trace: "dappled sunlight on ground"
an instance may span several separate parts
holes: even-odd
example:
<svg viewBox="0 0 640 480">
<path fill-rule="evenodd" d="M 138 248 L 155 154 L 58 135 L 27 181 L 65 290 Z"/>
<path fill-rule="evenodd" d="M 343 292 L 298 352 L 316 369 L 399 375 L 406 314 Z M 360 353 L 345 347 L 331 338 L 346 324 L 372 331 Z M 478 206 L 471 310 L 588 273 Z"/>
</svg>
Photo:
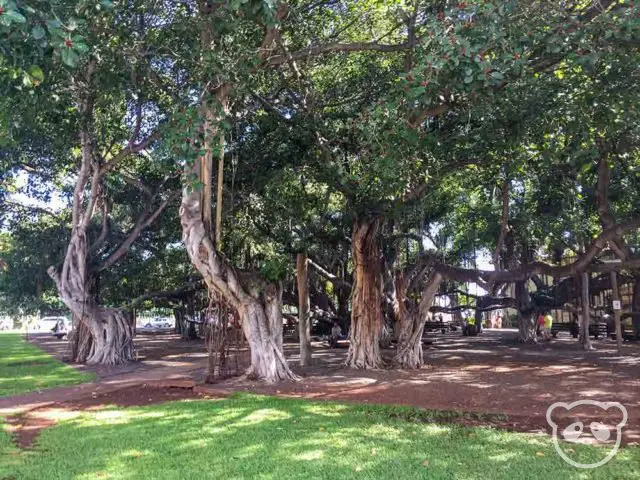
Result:
<svg viewBox="0 0 640 480">
<path fill-rule="evenodd" d="M 286 382 L 273 386 L 250 381 L 233 379 L 208 387 L 211 394 L 241 390 L 296 397 L 368 403 L 386 403 L 490 414 L 507 414 L 509 421 L 504 423 L 504 427 L 527 431 L 547 431 L 544 415 L 548 406 L 555 401 L 571 402 L 581 398 L 622 402 L 629 410 L 629 424 L 625 431 L 626 441 L 637 441 L 640 433 L 640 345 L 625 342 L 623 356 L 619 355 L 614 342 L 607 340 L 593 341 L 597 351 L 584 353 L 574 339 L 561 333 L 556 340 L 535 345 L 517 344 L 515 330 L 488 330 L 476 337 L 462 337 L 459 332 L 429 335 L 431 344 L 424 348 L 425 368 L 415 371 L 409 370 L 385 369 L 366 371 L 345 369 L 343 365 L 347 352 L 346 348 L 331 349 L 322 342 L 313 342 L 313 366 L 302 368 L 297 366 L 298 344 L 284 343 L 285 353 L 292 367 L 302 377 L 299 383 Z M 188 342 L 170 334 L 137 336 L 136 343 L 141 362 L 112 369 L 97 369 L 104 385 L 115 386 L 184 377 L 202 380 L 206 364 L 206 350 L 201 340 Z M 64 350 L 66 343 L 43 337 L 45 345 Z M 388 360 L 394 355 L 393 349 L 382 352 Z"/>
<path fill-rule="evenodd" d="M 0 476 L 27 479 L 54 478 L 64 471 L 64 478 L 128 478 L 143 479 L 204 478 L 350 478 L 357 474 L 367 477 L 386 478 L 478 478 L 507 479 L 520 478 L 523 472 L 529 472 L 533 478 L 582 479 L 582 472 L 567 465 L 556 455 L 548 436 L 528 436 L 487 429 L 471 429 L 420 421 L 409 421 L 413 412 L 383 407 L 365 407 L 248 396 L 220 401 L 182 402 L 88 413 L 43 431 L 33 451 L 17 451 L 0 459 Z M 638 474 L 634 469 L 640 459 L 638 449 L 626 448 L 613 461 L 599 471 L 604 478 L 633 478 Z M 595 448 L 583 445 L 571 445 L 575 455 L 594 459 L 599 453 Z"/>
</svg>

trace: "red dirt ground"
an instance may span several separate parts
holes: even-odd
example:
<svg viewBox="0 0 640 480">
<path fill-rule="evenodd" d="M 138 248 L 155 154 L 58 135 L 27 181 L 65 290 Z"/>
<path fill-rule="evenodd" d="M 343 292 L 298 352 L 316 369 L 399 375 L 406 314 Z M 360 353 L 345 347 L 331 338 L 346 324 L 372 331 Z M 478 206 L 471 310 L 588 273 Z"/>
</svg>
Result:
<svg viewBox="0 0 640 480">
<path fill-rule="evenodd" d="M 161 388 L 145 385 L 129 387 L 102 394 L 89 396 L 79 399 L 63 402 L 55 402 L 44 407 L 36 408 L 24 413 L 6 417 L 5 422 L 17 445 L 23 448 L 30 448 L 33 444 L 42 430 L 56 424 L 60 419 L 69 417 L 84 410 L 90 410 L 113 406 L 125 407 L 147 405 L 187 399 L 193 399 L 212 398 L 212 395 L 194 392 L 193 388 Z"/>
<path fill-rule="evenodd" d="M 319 343 L 314 345 L 314 366 L 303 368 L 297 366 L 298 356 L 296 344 L 285 344 L 285 352 L 293 369 L 301 378 L 300 382 L 270 385 L 248 381 L 228 380 L 219 384 L 196 387 L 196 391 L 219 396 L 237 390 L 277 395 L 352 402 L 408 405 L 430 409 L 472 412 L 476 414 L 459 420 L 468 424 L 489 424 L 519 431 L 550 431 L 545 415 L 548 407 L 556 401 L 572 402 L 583 399 L 620 402 L 627 408 L 629 415 L 627 425 L 623 430 L 625 443 L 640 443 L 640 344 L 625 344 L 623 354 L 619 356 L 611 340 L 594 341 L 596 352 L 583 352 L 576 341 L 564 334 L 552 342 L 535 345 L 521 345 L 516 342 L 516 332 L 508 330 L 487 330 L 479 337 L 462 337 L 459 333 L 433 334 L 433 343 L 425 348 L 425 360 L 428 366 L 418 371 L 386 370 L 360 371 L 343 368 L 346 349 L 330 349 Z M 188 375 L 198 381 L 202 381 L 206 364 L 206 349 L 201 341 L 184 342 L 171 335 L 137 336 L 136 342 L 141 361 L 136 364 L 97 372 L 103 381 L 134 372 L 143 378 L 160 368 Z M 619 422 L 619 415 L 586 408 L 558 413 L 558 423 L 562 426 L 578 418 L 603 421 L 610 424 Z M 44 348 L 55 353 L 51 340 L 37 341 Z M 129 391 L 138 403 L 145 397 Z M 394 353 L 386 350 L 385 355 L 389 357 Z"/>
</svg>

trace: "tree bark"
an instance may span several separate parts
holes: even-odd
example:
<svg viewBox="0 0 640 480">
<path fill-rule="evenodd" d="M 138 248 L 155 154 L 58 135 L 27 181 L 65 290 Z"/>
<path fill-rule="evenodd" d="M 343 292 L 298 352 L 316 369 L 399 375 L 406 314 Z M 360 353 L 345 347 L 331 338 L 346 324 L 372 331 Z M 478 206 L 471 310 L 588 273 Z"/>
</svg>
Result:
<svg viewBox="0 0 640 480">
<path fill-rule="evenodd" d="M 501 254 L 508 231 L 509 227 L 508 225 L 509 213 L 509 179 L 505 176 L 502 187 L 501 194 L 502 206 L 501 215 L 500 232 L 496 244 L 492 260 L 495 270 L 500 270 L 501 268 L 500 260 Z"/>
<path fill-rule="evenodd" d="M 616 308 L 612 305 L 614 317 L 616 340 L 617 349 L 619 354 L 622 353 L 622 331 L 620 317 L 620 309 Z M 610 273 L 610 280 L 612 292 L 612 301 L 617 303 L 620 299 L 618 284 L 617 273 L 614 271 Z"/>
<path fill-rule="evenodd" d="M 350 317 L 349 308 L 349 301 L 350 291 L 346 289 L 342 288 L 336 289 L 337 303 L 337 314 L 343 326 L 346 326 Z"/>
<path fill-rule="evenodd" d="M 299 339 L 300 351 L 300 366 L 306 366 L 310 365 L 312 360 L 311 353 L 310 324 L 310 305 L 308 287 L 308 265 L 306 253 L 297 253 L 297 267 L 296 271 L 297 275 L 298 303 Z"/>
<path fill-rule="evenodd" d="M 73 314 L 73 320 L 72 322 L 73 328 L 69 336 L 69 341 L 71 352 L 71 361 L 78 363 L 86 363 L 88 357 L 92 349 L 93 342 L 91 332 L 84 322 L 77 316 Z"/>
<path fill-rule="evenodd" d="M 580 342 L 584 350 L 592 350 L 589 333 L 590 315 L 589 277 L 589 274 L 585 271 L 581 276 L 581 282 L 582 314 L 581 321 Z"/>
<path fill-rule="evenodd" d="M 636 338 L 640 335 L 640 274 L 638 275 L 634 275 L 634 281 L 632 297 L 632 324 Z"/>
<path fill-rule="evenodd" d="M 89 278 L 87 271 L 87 248 L 86 235 L 83 228 L 75 228 L 72 235 L 61 271 L 51 266 L 48 272 L 55 283 L 62 301 L 71 311 L 77 323 L 75 332 L 72 336 L 72 350 L 73 360 L 81 363 L 113 365 L 127 362 L 133 360 L 133 329 L 125 314 L 119 310 L 100 307 L 95 301 L 94 297 L 90 291 Z"/>
<path fill-rule="evenodd" d="M 424 365 L 422 342 L 422 336 L 428 313 L 442 280 L 442 276 L 436 272 L 431 275 L 423 292 L 421 300 L 417 310 L 410 310 L 406 304 L 406 296 L 408 283 L 404 274 L 400 273 L 396 278 L 396 297 L 394 303 L 394 311 L 399 324 L 399 334 L 397 351 L 394 360 L 394 364 L 403 368 L 418 369 Z"/>
<path fill-rule="evenodd" d="M 174 314 L 176 326 L 176 333 L 180 334 L 182 340 L 194 340 L 198 338 L 197 329 L 196 331 L 195 323 L 188 321 L 188 317 L 187 312 L 184 306 L 174 309 Z"/>
<path fill-rule="evenodd" d="M 174 318 L 174 332 L 177 334 L 182 336 L 182 333 L 184 329 L 183 321 L 184 323 L 185 312 L 184 307 L 173 308 Z"/>
<path fill-rule="evenodd" d="M 526 281 L 522 281 L 515 284 L 516 303 L 518 308 L 519 314 L 518 326 L 519 328 L 519 340 L 524 343 L 537 343 L 536 326 L 536 319 L 535 312 L 531 304 L 531 302 Z"/>
<path fill-rule="evenodd" d="M 352 310 L 350 331 L 349 336 L 350 342 L 346 365 L 355 368 L 378 368 L 384 365 L 380 354 L 379 342 L 383 319 L 382 304 L 382 282 L 381 219 L 376 218 L 365 220 L 361 219 L 355 221 L 352 239 L 353 256 L 355 265 L 354 278 L 352 294 Z"/>
<path fill-rule="evenodd" d="M 216 202 L 215 234 L 215 241 L 216 249 L 221 250 L 222 248 L 222 218 L 223 196 L 224 167 L 224 155 L 222 153 L 218 159 L 217 179 Z"/>
<path fill-rule="evenodd" d="M 251 351 L 251 365 L 247 374 L 258 379 L 270 382 L 296 378 L 286 362 L 282 349 L 282 334 L 281 289 L 279 285 L 262 280 L 255 275 L 241 274 L 216 250 L 211 233 L 206 227 L 203 220 L 203 209 L 210 212 L 210 203 L 204 206 L 202 195 L 196 189 L 184 188 L 180 211 L 180 216 L 184 242 L 191 262 L 204 278 L 208 288 L 220 294 L 237 311 Z M 211 102 L 203 102 L 202 109 L 205 120 L 205 152 L 211 152 L 216 145 L 219 156 L 224 154 L 224 140 L 223 133 L 215 127 L 222 119 L 211 106 Z M 230 86 L 225 83 L 214 91 L 219 111 L 228 112 L 228 97 Z M 202 173 L 199 162 L 195 162 L 192 171 L 198 179 Z"/>
</svg>

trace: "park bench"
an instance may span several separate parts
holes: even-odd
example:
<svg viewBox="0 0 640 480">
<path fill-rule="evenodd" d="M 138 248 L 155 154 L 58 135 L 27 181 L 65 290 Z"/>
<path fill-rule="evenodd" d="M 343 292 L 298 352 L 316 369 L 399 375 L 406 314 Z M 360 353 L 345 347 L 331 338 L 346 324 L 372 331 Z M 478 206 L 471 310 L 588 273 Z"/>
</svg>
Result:
<svg viewBox="0 0 640 480">
<path fill-rule="evenodd" d="M 629 325 L 622 324 L 622 336 L 623 340 L 632 341 L 639 339 L 633 327 L 634 326 Z M 610 325 L 607 329 L 607 334 L 612 340 L 616 339 L 615 327 Z"/>
<path fill-rule="evenodd" d="M 577 338 L 579 334 L 579 326 L 575 323 L 558 323 L 554 322 L 552 325 L 551 331 L 552 337 L 556 338 L 559 332 L 564 331 L 568 332 L 572 337 Z"/>
<path fill-rule="evenodd" d="M 580 328 L 577 323 L 574 322 L 570 323 L 553 323 L 551 330 L 551 334 L 555 339 L 560 331 L 566 331 L 574 338 L 578 338 L 580 332 Z M 607 326 L 606 323 L 600 322 L 589 324 L 589 335 L 597 339 L 601 337 L 606 338 L 608 334 Z"/>
<path fill-rule="evenodd" d="M 600 322 L 596 323 L 589 324 L 589 335 L 594 337 L 596 339 L 601 338 L 607 338 L 607 328 L 606 323 Z"/>
<path fill-rule="evenodd" d="M 426 321 L 424 327 L 423 333 L 430 331 L 440 331 L 444 334 L 447 330 L 451 329 L 451 323 L 442 321 L 443 322 L 437 321 Z"/>
</svg>

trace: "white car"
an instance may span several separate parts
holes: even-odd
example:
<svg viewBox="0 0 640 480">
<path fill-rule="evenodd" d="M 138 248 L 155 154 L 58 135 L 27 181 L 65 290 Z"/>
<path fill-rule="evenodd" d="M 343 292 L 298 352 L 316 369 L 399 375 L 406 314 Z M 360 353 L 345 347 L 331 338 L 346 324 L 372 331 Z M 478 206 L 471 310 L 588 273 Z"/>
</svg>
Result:
<svg viewBox="0 0 640 480">
<path fill-rule="evenodd" d="M 53 317 L 44 317 L 38 321 L 38 330 L 44 332 L 51 332 L 56 338 L 61 339 L 68 334 L 69 328 L 69 323 L 65 317 L 55 316 L 57 317 L 51 316 Z M 56 331 L 54 331 L 59 324 L 62 326 Z"/>
<path fill-rule="evenodd" d="M 172 328 L 172 325 L 165 319 L 158 317 L 152 319 L 152 320 L 145 324 L 143 328 L 148 329 L 167 329 Z"/>
</svg>

